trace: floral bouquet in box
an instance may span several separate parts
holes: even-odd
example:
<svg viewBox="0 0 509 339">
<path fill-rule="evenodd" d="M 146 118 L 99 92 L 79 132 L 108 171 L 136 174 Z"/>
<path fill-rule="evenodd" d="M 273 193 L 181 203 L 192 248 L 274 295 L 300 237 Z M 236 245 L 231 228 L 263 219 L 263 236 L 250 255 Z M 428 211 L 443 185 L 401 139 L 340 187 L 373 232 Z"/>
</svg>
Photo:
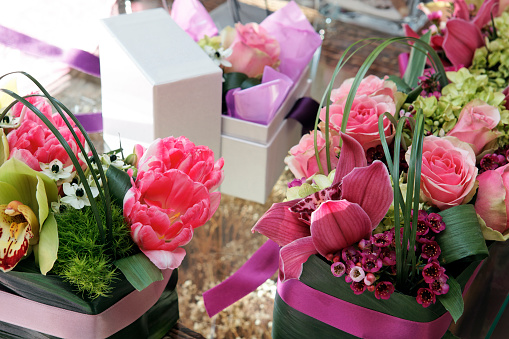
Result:
<svg viewBox="0 0 509 339">
<path fill-rule="evenodd" d="M 227 26 L 219 32 L 208 13 L 197 0 L 175 0 L 172 5 L 171 16 L 200 46 L 224 72 L 223 93 L 223 113 L 230 117 L 266 125 L 271 122 L 283 102 L 300 83 L 306 81 L 306 68 L 321 43 L 321 37 L 313 28 L 296 3 L 292 1 L 279 10 L 266 17 L 260 24 L 252 22 L 246 24 L 236 23 L 235 27 Z M 264 96 L 264 100 L 258 99 Z"/>
<path fill-rule="evenodd" d="M 475 75 L 465 68 L 446 72 L 439 56 L 430 44 L 430 31 L 419 38 L 394 38 L 381 41 L 361 67 L 356 77 L 345 81 L 338 89 L 332 89 L 333 80 L 352 51 L 367 46 L 373 39 L 361 41 L 349 47 L 340 60 L 318 112 L 315 130 L 304 137 L 285 160 L 296 177 L 289 185 L 286 201 L 274 204 L 253 228 L 279 244 L 279 279 L 274 314 L 273 337 L 278 338 L 317 337 L 408 338 L 438 338 L 447 334 L 451 320 L 458 321 L 464 310 L 463 295 L 472 283 L 493 241 L 504 241 L 508 238 L 507 186 L 508 112 L 505 107 L 505 95 L 499 90 L 486 86 L 490 74 L 497 73 L 496 69 L 486 68 Z M 365 76 L 369 67 L 389 43 L 408 41 L 414 45 L 403 78 Z"/>
<path fill-rule="evenodd" d="M 222 159 L 215 162 L 213 153 L 206 146 L 196 146 L 185 137 L 158 139 L 146 149 L 137 145 L 133 153 L 125 158 L 121 149 L 99 155 L 82 126 L 69 110 L 53 97 L 30 75 L 24 73 L 42 92 L 20 97 L 12 87 L 2 89 L 0 143 L 0 281 L 0 300 L 5 305 L 0 312 L 0 337 L 50 337 L 81 338 L 118 337 L 162 337 L 178 320 L 178 308 L 176 288 L 177 270 L 185 255 L 184 245 L 192 239 L 194 229 L 206 223 L 219 206 L 220 193 L 214 191 L 223 180 Z"/>
</svg>

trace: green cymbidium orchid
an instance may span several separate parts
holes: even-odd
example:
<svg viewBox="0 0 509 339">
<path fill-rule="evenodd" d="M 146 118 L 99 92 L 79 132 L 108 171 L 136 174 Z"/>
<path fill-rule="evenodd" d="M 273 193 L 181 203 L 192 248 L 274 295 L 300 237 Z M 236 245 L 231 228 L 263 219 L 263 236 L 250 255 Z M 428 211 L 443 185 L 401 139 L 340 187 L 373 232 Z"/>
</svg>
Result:
<svg viewBox="0 0 509 339">
<path fill-rule="evenodd" d="M 4 266 L 0 269 L 6 271 L 12 269 L 23 256 L 29 251 L 29 247 L 33 248 L 36 262 L 40 268 L 42 274 L 46 274 L 53 266 L 57 256 L 58 244 L 58 238 L 57 225 L 52 213 L 49 208 L 50 203 L 58 200 L 58 191 L 55 182 L 45 175 L 32 169 L 22 162 L 16 159 L 9 159 L 0 166 L 0 205 L 7 205 L 16 200 L 15 206 L 22 206 L 20 211 L 25 221 L 20 221 L 21 216 L 14 216 L 17 229 L 11 229 L 12 221 L 7 228 L 10 232 L 16 233 L 16 237 L 11 237 L 11 242 L 7 239 L 5 234 L 0 235 L 0 253 L 9 250 L 13 245 L 13 238 L 17 241 L 22 240 L 20 231 L 25 237 L 30 237 L 30 241 L 23 254 L 17 253 L 18 261 L 9 263 L 8 267 Z M 4 234 L 5 230 L 3 223 L 11 220 L 10 210 L 0 209 L 0 215 L 2 219 L 2 229 Z M 36 217 L 37 223 L 32 222 L 32 214 Z M 31 224 L 20 227 L 19 222 Z M 0 256 L 0 263 L 4 263 L 5 259 Z M 25 213 L 21 211 L 27 211 L 26 206 L 31 212 Z M 25 232 L 31 233 L 31 236 Z"/>
<path fill-rule="evenodd" d="M 0 205 L 0 246 L 3 250 L 0 253 L 0 270 L 4 272 L 12 270 L 16 265 L 28 252 L 30 244 L 38 243 L 39 235 L 39 223 L 31 208 L 18 201 L 13 201 L 6 205 Z"/>
</svg>

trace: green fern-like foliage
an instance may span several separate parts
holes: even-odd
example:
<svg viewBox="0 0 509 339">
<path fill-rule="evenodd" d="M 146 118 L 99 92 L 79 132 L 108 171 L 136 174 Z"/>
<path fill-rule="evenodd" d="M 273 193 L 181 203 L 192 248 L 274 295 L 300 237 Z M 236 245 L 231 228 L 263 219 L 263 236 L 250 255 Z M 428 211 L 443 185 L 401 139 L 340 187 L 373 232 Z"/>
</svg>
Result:
<svg viewBox="0 0 509 339">
<path fill-rule="evenodd" d="M 90 299 L 94 299 L 100 296 L 107 296 L 111 291 L 112 282 L 116 279 L 120 273 L 113 264 L 113 251 L 105 245 L 101 244 L 99 232 L 92 210 L 89 206 L 85 206 L 82 210 L 77 210 L 69 207 L 64 211 L 55 215 L 58 224 L 59 242 L 58 258 L 54 266 L 53 271 L 76 288 L 77 292 Z M 129 228 L 123 217 L 121 208 L 112 204 L 113 233 L 117 259 L 125 257 L 134 253 L 134 247 L 129 232 Z M 105 224 L 105 215 L 103 206 L 99 202 L 100 213 Z"/>
</svg>

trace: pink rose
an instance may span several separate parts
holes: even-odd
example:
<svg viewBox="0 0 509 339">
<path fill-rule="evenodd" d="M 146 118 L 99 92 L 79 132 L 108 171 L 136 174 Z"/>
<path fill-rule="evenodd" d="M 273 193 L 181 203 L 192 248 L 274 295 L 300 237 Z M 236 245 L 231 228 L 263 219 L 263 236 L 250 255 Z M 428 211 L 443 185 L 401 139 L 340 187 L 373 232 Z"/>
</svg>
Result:
<svg viewBox="0 0 509 339">
<path fill-rule="evenodd" d="M 447 133 L 448 136 L 453 136 L 464 142 L 469 143 L 472 147 L 476 155 L 482 152 L 483 148 L 490 142 L 497 138 L 501 133 L 495 130 L 494 130 L 500 121 L 500 114 L 498 108 L 487 104 L 479 99 L 475 99 L 466 105 L 461 112 L 457 123 L 452 130 Z"/>
<path fill-rule="evenodd" d="M 370 75 L 363 79 L 359 85 L 356 94 L 358 96 L 365 94 L 366 95 L 370 95 L 374 94 L 378 91 L 387 88 L 392 92 L 392 98 L 394 98 L 394 94 L 398 90 L 394 82 L 385 80 L 373 75 Z M 335 102 L 344 98 L 347 97 L 351 88 L 354 78 L 351 78 L 344 81 L 339 88 L 332 90 L 331 95 L 331 101 Z"/>
<path fill-rule="evenodd" d="M 185 173 L 194 181 L 203 184 L 209 192 L 217 189 L 224 179 L 224 175 L 222 169 L 224 162 L 223 157 L 214 163 L 214 153 L 207 146 L 197 146 L 187 138 L 182 136 L 177 138 L 171 137 L 155 140 L 143 153 L 141 149 L 136 150 L 142 155 L 137 164 L 138 173 L 137 180 L 143 180 L 144 172 L 151 171 L 156 171 L 165 172 L 171 169 L 177 169 Z"/>
<path fill-rule="evenodd" d="M 471 147 L 467 144 L 454 137 L 445 137 L 441 138 L 434 136 L 428 136 L 424 138 L 422 155 L 421 190 L 424 197 L 424 201 L 428 202 L 442 210 L 455 206 L 468 203 L 475 192 L 475 184 L 478 171 L 475 165 L 476 161 L 475 154 Z M 410 147 L 406 154 L 406 162 L 410 161 Z"/>
<path fill-rule="evenodd" d="M 255 23 L 249 23 L 245 25 L 239 23 L 235 24 L 236 34 L 231 46 L 225 45 L 224 48 L 232 48 L 232 55 L 226 59 L 232 63 L 232 67 L 225 67 L 225 73 L 234 72 L 238 72 L 243 73 L 253 78 L 261 76 L 266 65 L 274 68 L 278 66 L 279 62 L 280 46 L 278 41 L 274 38 L 262 27 Z"/>
<path fill-rule="evenodd" d="M 290 150 L 290 154 L 284 160 L 293 174 L 297 178 L 308 178 L 319 172 L 318 164 L 315 156 L 314 141 L 314 130 L 303 136 L 298 145 L 293 146 Z M 327 166 L 327 159 L 325 143 L 325 139 L 319 130 L 317 133 L 317 142 L 319 153 L 320 162 L 325 175 L 329 174 Z M 332 169 L 336 168 L 338 160 L 337 153 L 339 146 L 339 136 L 331 136 L 329 140 L 330 142 L 330 158 Z"/>
<path fill-rule="evenodd" d="M 509 164 L 494 170 L 485 171 L 477 177 L 479 185 L 475 205 L 476 212 L 484 221 L 487 227 L 496 232 L 501 233 L 505 240 L 508 236 L 509 224 L 508 214 L 509 208 L 509 199 L 507 199 L 509 186 Z M 499 236 L 494 235 L 492 231 L 491 237 L 487 237 L 485 232 L 482 232 L 488 240 L 501 240 Z"/>
<path fill-rule="evenodd" d="M 185 250 L 180 247 L 186 244 L 191 240 L 194 229 L 206 223 L 211 217 L 219 206 L 220 192 L 210 193 L 203 184 L 194 181 L 185 173 L 174 168 L 164 172 L 158 171 L 150 171 L 145 173 L 142 180 L 137 179 L 134 186 L 129 190 L 124 198 L 124 216 L 131 226 L 131 236 L 142 252 L 160 269 L 175 268 L 179 266 L 185 255 Z"/>
<path fill-rule="evenodd" d="M 380 137 L 378 129 L 378 120 L 379 116 L 386 112 L 394 116 L 396 109 L 396 105 L 393 97 L 387 93 L 391 91 L 385 88 L 380 94 L 369 96 L 365 94 L 355 96 L 352 106 L 346 128 L 346 133 L 351 136 L 359 142 L 365 150 L 380 144 Z M 341 130 L 343 115 L 345 104 L 347 97 L 343 98 L 333 103 L 329 108 L 330 128 L 338 132 Z M 384 118 L 383 123 L 385 136 L 389 144 L 394 136 L 394 130 L 389 120 Z M 325 122 L 326 108 L 323 108 L 320 114 L 320 119 Z"/>
<path fill-rule="evenodd" d="M 65 167 L 72 165 L 72 161 L 62 145 L 48 127 L 37 118 L 33 120 L 29 118 L 23 120 L 21 124 L 18 128 L 13 130 L 7 135 L 10 151 L 10 158 L 15 158 L 22 161 L 36 171 L 41 171 L 40 162 L 47 164 L 56 159 L 60 160 Z M 51 118 L 54 122 L 55 126 L 69 145 L 72 151 L 76 156 L 79 152 L 79 148 L 73 136 L 59 115 L 55 114 Z M 85 144 L 85 138 L 78 128 L 74 127 L 73 129 L 82 144 Z"/>
</svg>

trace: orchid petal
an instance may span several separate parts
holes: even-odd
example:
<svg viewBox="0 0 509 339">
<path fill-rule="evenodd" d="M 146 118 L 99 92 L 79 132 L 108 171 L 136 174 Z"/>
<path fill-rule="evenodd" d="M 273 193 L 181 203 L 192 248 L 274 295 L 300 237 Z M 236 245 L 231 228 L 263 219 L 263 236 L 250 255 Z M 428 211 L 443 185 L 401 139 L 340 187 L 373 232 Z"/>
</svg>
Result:
<svg viewBox="0 0 509 339">
<path fill-rule="evenodd" d="M 300 200 L 293 200 L 286 202 L 273 204 L 269 210 L 261 217 L 252 229 L 253 232 L 256 231 L 264 235 L 281 246 L 285 246 L 297 239 L 309 236 L 310 234 L 309 226 L 300 220 L 299 219 L 299 214 L 290 211 L 289 208 L 294 205 Z"/>
<path fill-rule="evenodd" d="M 454 1 L 454 10 L 453 17 L 456 18 L 465 20 L 469 20 L 470 18 L 470 12 L 468 8 L 468 6 L 464 0 L 458 0 Z"/>
<path fill-rule="evenodd" d="M 499 8 L 499 0 L 485 0 L 482 4 L 472 22 L 480 29 L 487 25 L 491 20 L 492 16 L 496 18 Z"/>
<path fill-rule="evenodd" d="M 484 46 L 484 41 L 481 32 L 477 27 L 477 26 L 470 22 L 458 19 L 450 19 L 447 23 L 447 29 L 442 46 L 447 56 L 453 65 L 454 66 L 463 65 L 467 67 L 471 65 L 474 53 L 477 48 Z"/>
<path fill-rule="evenodd" d="M 312 214 L 311 221 L 311 235 L 314 244 L 318 252 L 327 259 L 331 259 L 334 254 L 370 235 L 371 231 L 371 220 L 364 210 L 358 204 L 343 200 L 338 200 L 334 201 L 329 201 L 322 203 L 318 209 Z"/>
<path fill-rule="evenodd" d="M 356 168 L 343 178 L 342 189 L 342 198 L 355 203 L 359 204 L 369 217 L 371 221 L 372 229 L 376 228 L 387 212 L 393 200 L 393 193 L 390 178 L 387 169 L 383 163 L 379 161 L 374 161 L 370 166 L 361 168 Z"/>
<path fill-rule="evenodd" d="M 367 166 L 367 161 L 365 155 L 364 150 L 360 143 L 350 136 L 344 133 L 341 133 L 341 137 L 343 141 L 343 145 L 341 151 L 333 183 L 341 182 L 344 176 L 351 172 L 355 167 L 363 167 Z"/>
<path fill-rule="evenodd" d="M 311 236 L 296 239 L 296 240 L 281 248 L 280 253 L 280 280 L 283 282 L 289 279 L 298 279 L 302 273 L 303 265 L 311 255 L 318 253 L 313 243 Z"/>
</svg>

